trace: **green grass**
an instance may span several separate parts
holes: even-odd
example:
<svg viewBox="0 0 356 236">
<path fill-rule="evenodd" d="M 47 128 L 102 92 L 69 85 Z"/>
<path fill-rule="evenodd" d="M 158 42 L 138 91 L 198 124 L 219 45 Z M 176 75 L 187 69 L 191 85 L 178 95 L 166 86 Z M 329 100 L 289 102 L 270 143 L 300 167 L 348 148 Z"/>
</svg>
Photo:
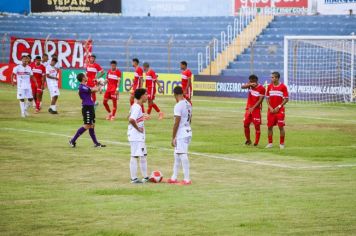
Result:
<svg viewBox="0 0 356 236">
<path fill-rule="evenodd" d="M 293 103 L 287 104 L 286 149 L 265 150 L 266 140 L 265 117 L 260 148 L 244 147 L 242 123 L 244 99 L 193 97 L 193 139 L 190 150 L 195 154 L 190 155 L 193 186 L 173 186 L 165 184 L 130 185 L 129 180 L 129 148 L 126 135 L 128 107 L 128 95 L 120 95 L 118 120 L 111 122 L 104 120 L 105 113 L 102 106 L 98 109 L 96 130 L 98 139 L 109 146 L 104 149 L 94 149 L 87 133 L 80 138 L 76 149 L 68 148 L 67 140 L 81 124 L 80 103 L 76 92 L 62 90 L 58 108 L 60 113 L 57 117 L 46 113 L 49 99 L 45 90 L 44 112 L 25 119 L 20 118 L 19 108 L 14 88 L 0 84 L 0 229 L 1 235 L 166 235 L 356 235 L 356 167 L 338 167 L 337 165 L 356 165 L 356 106 L 348 104 L 332 105 L 302 104 Z M 146 124 L 150 171 L 157 169 L 162 171 L 166 177 L 170 177 L 173 160 L 170 142 L 174 100 L 170 97 L 158 97 L 157 102 L 166 113 L 166 119 L 158 122 L 156 113 Z"/>
</svg>

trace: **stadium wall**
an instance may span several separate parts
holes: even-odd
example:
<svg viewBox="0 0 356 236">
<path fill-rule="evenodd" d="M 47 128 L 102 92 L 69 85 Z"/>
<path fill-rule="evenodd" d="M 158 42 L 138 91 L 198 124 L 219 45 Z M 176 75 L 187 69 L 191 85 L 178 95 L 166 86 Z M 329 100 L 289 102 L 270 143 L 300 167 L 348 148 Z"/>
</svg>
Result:
<svg viewBox="0 0 356 236">
<path fill-rule="evenodd" d="M 349 11 L 352 10 L 354 15 L 355 13 L 356 15 L 356 0 L 316 0 L 317 2 L 317 12 L 323 15 L 342 15 L 349 14 Z"/>
<path fill-rule="evenodd" d="M 30 11 L 30 1 L 28 0 L 15 0 L 17 1 L 9 0 L 0 0 L 0 12 L 18 13 L 21 14 L 28 14 Z"/>
<path fill-rule="evenodd" d="M 218 1 L 214 0 L 169 0 L 171 1 L 163 0 L 142 0 L 138 1 L 126 0 L 122 0 L 122 15 L 127 16 L 147 16 L 149 12 L 151 16 L 177 16 L 190 17 L 194 16 L 198 17 L 203 16 L 230 16 L 234 15 L 234 0 L 222 0 Z"/>
</svg>

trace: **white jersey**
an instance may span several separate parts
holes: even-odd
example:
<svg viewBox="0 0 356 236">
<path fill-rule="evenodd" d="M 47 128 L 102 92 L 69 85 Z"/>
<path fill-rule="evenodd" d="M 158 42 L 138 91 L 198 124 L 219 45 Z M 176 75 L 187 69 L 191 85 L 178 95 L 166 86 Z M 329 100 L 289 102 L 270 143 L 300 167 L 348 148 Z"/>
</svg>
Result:
<svg viewBox="0 0 356 236">
<path fill-rule="evenodd" d="M 144 129 L 144 118 L 142 110 L 142 108 L 139 104 L 135 103 L 131 106 L 130 110 L 129 119 L 134 119 L 136 122 L 138 127 Z M 130 122 L 128 126 L 128 131 L 127 136 L 128 134 L 128 139 L 130 142 L 133 141 L 139 141 L 144 142 L 145 140 L 145 129 L 143 133 L 139 132 Z"/>
<path fill-rule="evenodd" d="M 31 83 L 30 81 L 31 77 L 33 74 L 31 67 L 27 65 L 25 67 L 21 64 L 14 67 L 13 72 L 16 76 L 17 84 L 17 88 L 20 89 L 31 89 Z"/>
<path fill-rule="evenodd" d="M 51 76 L 57 77 L 58 79 L 58 69 L 50 65 L 49 64 L 46 68 L 46 75 L 49 74 Z M 48 88 L 49 87 L 52 86 L 54 86 L 58 85 L 58 80 L 57 80 L 50 78 L 47 77 L 46 79 Z"/>
<path fill-rule="evenodd" d="M 49 60 L 45 62 L 40 63 L 46 67 L 50 65 L 51 61 Z M 60 67 L 59 62 L 57 62 L 54 67 L 58 69 L 60 69 Z"/>
<path fill-rule="evenodd" d="M 176 136 L 177 139 L 180 139 L 192 136 L 192 132 L 190 124 L 192 115 L 192 107 L 190 103 L 186 100 L 184 99 L 177 103 L 174 108 L 174 117 L 178 116 L 181 118 Z"/>
</svg>

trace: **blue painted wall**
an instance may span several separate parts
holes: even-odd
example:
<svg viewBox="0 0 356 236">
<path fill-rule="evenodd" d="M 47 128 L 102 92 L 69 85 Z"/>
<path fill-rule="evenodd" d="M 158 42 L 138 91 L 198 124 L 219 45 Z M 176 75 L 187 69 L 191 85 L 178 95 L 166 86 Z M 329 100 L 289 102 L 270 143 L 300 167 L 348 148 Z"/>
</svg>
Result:
<svg viewBox="0 0 356 236">
<path fill-rule="evenodd" d="M 18 13 L 22 14 L 31 12 L 30 11 L 30 0 L 0 0 L 0 12 Z"/>
</svg>

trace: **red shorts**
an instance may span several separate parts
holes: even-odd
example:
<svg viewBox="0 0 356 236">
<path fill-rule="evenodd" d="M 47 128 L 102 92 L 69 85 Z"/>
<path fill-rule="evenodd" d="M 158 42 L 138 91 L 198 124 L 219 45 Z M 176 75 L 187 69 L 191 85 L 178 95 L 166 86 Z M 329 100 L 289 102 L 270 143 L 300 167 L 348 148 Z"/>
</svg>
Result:
<svg viewBox="0 0 356 236">
<path fill-rule="evenodd" d="M 95 80 L 94 82 L 94 78 L 92 79 L 88 78 L 87 85 L 87 86 L 91 87 L 95 87 L 97 85 L 97 81 Z"/>
<path fill-rule="evenodd" d="M 261 111 L 260 109 L 256 109 L 251 112 L 253 113 L 249 113 L 248 110 L 246 110 L 244 118 L 244 125 L 250 125 L 252 123 L 255 125 L 260 125 L 262 123 L 261 120 Z"/>
<path fill-rule="evenodd" d="M 187 92 L 188 93 L 184 94 L 184 98 L 188 99 L 189 101 L 191 99 L 192 95 L 192 90 L 190 86 L 187 90 Z M 186 88 L 183 88 L 183 92 L 185 89 Z"/>
<path fill-rule="evenodd" d="M 284 110 L 282 111 L 277 112 L 279 113 L 274 113 L 268 112 L 267 115 L 267 125 L 268 127 L 272 127 L 278 125 L 280 127 L 284 127 L 285 125 L 285 114 Z"/>
<path fill-rule="evenodd" d="M 148 100 L 154 100 L 155 99 L 156 89 L 157 88 L 153 87 L 151 88 L 147 88 Z"/>
<path fill-rule="evenodd" d="M 35 94 L 42 94 L 42 92 L 43 92 L 41 88 L 42 88 L 42 83 L 38 83 L 38 88 L 35 83 L 31 82 L 32 93 Z"/>
<path fill-rule="evenodd" d="M 108 99 L 117 100 L 119 96 L 120 95 L 116 94 L 116 91 L 115 91 L 106 91 L 104 95 L 104 100 L 110 100 Z"/>
</svg>

